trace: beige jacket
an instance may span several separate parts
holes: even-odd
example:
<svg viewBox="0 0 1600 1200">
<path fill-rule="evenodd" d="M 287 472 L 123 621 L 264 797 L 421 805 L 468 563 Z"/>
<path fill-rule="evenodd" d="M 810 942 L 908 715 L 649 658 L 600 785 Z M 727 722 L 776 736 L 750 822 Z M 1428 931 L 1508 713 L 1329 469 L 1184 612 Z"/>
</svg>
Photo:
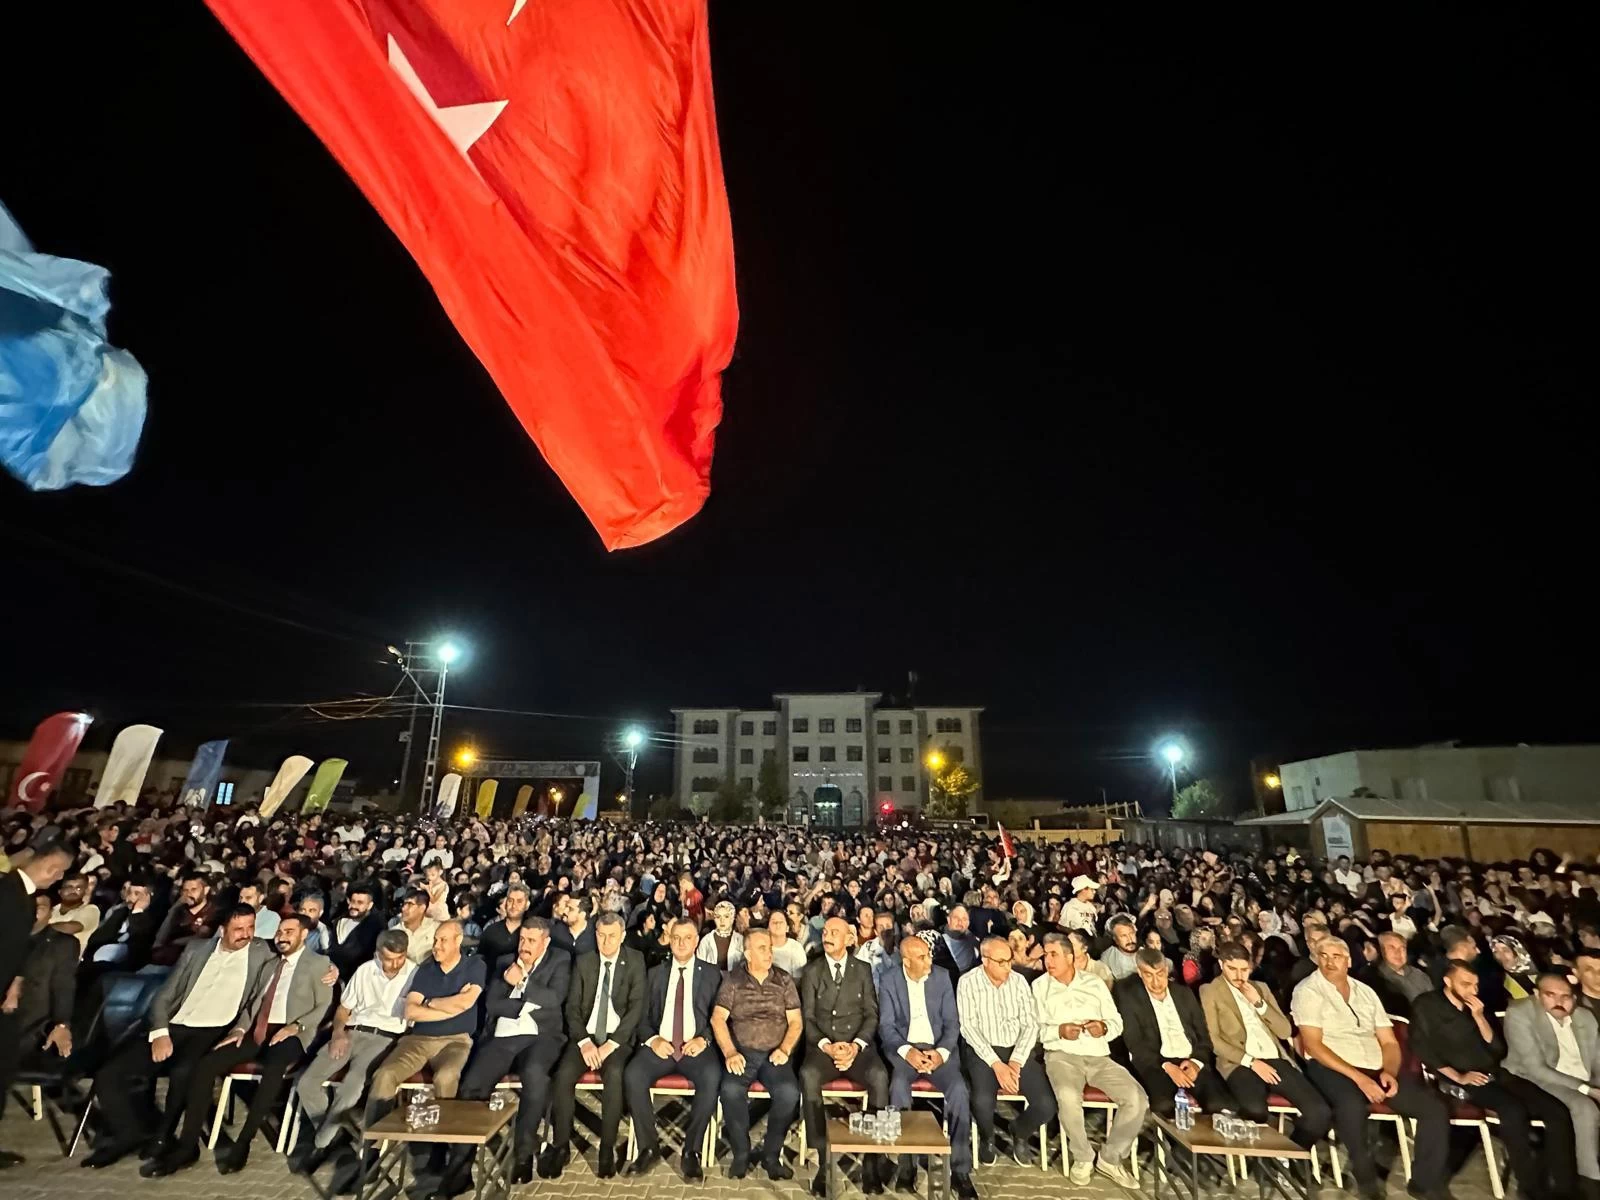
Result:
<svg viewBox="0 0 1600 1200">
<path fill-rule="evenodd" d="M 1220 976 L 1199 989 L 1199 997 L 1213 1045 L 1218 1071 L 1225 1080 L 1241 1063 L 1246 1054 L 1246 1032 L 1244 1023 L 1228 981 Z M 1269 1030 L 1280 1044 L 1280 1057 L 1291 1057 L 1284 1045 L 1291 1036 L 1291 1025 L 1269 988 L 1262 981 L 1252 981 L 1259 997 L 1266 999 L 1266 1011 L 1261 1015 Z"/>
</svg>

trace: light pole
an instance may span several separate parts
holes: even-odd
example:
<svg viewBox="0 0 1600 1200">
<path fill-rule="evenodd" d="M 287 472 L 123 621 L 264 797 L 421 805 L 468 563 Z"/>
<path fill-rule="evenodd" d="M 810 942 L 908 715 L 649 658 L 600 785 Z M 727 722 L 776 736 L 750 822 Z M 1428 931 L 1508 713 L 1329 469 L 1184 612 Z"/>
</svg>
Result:
<svg viewBox="0 0 1600 1200">
<path fill-rule="evenodd" d="M 1175 742 L 1168 742 L 1161 747 L 1160 754 L 1168 767 L 1172 796 L 1175 802 L 1178 794 L 1176 780 L 1176 771 L 1185 758 L 1185 752 L 1182 746 Z"/>
<path fill-rule="evenodd" d="M 929 752 L 924 760 L 929 772 L 929 791 L 928 795 L 929 807 L 931 808 L 937 782 L 938 774 L 943 768 L 945 764 L 945 756 L 940 750 L 934 750 Z"/>
<path fill-rule="evenodd" d="M 625 771 L 625 800 L 624 811 L 627 815 L 632 816 L 633 777 L 640 749 L 645 741 L 645 734 L 638 727 L 630 727 L 622 734 L 622 744 L 626 754 Z"/>
<path fill-rule="evenodd" d="M 455 642 L 447 640 L 440 643 L 434 651 L 433 656 L 439 665 L 436 691 L 432 701 L 432 713 L 423 774 L 423 782 L 419 812 L 428 813 L 434 792 L 448 668 L 460 657 L 461 649 Z"/>
</svg>

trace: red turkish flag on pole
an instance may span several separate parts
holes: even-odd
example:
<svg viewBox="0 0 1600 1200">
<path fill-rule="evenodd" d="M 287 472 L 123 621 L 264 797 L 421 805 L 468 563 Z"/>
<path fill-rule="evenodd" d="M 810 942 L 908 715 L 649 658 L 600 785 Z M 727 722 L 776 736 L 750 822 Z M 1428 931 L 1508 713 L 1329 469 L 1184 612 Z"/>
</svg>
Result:
<svg viewBox="0 0 1600 1200">
<path fill-rule="evenodd" d="M 1015 857 L 1014 843 L 1011 836 L 1006 830 L 1004 826 L 997 824 L 1003 856 L 1008 859 Z"/>
<path fill-rule="evenodd" d="M 92 719 L 86 713 L 62 712 L 47 718 L 37 726 L 14 775 L 8 805 L 29 809 L 36 813 L 44 810 L 50 795 L 58 786 L 65 770 L 73 758 Z"/>
<path fill-rule="evenodd" d="M 737 324 L 731 227 L 715 129 L 705 0 L 206 0 L 233 36 L 338 159 L 421 266 L 451 319 L 609 548 L 633 546 L 663 535 L 699 510 L 708 493 L 714 431 L 721 415 L 720 374 L 731 356 Z"/>
</svg>

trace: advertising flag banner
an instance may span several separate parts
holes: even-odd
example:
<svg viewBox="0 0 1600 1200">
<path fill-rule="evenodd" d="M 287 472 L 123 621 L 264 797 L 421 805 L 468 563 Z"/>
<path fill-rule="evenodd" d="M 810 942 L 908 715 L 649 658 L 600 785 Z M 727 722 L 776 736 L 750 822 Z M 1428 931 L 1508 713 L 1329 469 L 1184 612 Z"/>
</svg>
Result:
<svg viewBox="0 0 1600 1200">
<path fill-rule="evenodd" d="M 62 712 L 47 718 L 37 726 L 13 777 L 8 805 L 25 808 L 37 813 L 43 811 L 52 792 L 58 787 L 63 774 L 75 754 L 92 719 L 86 713 Z"/>
<path fill-rule="evenodd" d="M 123 729 L 114 741 L 99 783 L 95 804 L 98 809 L 120 801 L 133 805 L 137 802 L 157 744 L 163 730 L 149 725 L 132 725 Z"/>
<path fill-rule="evenodd" d="M 454 772 L 444 775 L 439 781 L 438 791 L 434 814 L 436 819 L 447 820 L 454 814 L 463 777 Z"/>
<path fill-rule="evenodd" d="M 525 784 L 518 790 L 513 807 L 512 818 L 518 818 L 524 815 L 529 805 L 533 792 L 532 785 Z"/>
<path fill-rule="evenodd" d="M 662 536 L 697 513 L 709 493 L 714 434 L 722 413 L 721 375 L 732 354 L 738 321 L 732 233 L 713 106 L 707 0 L 206 0 L 213 13 L 333 154 L 416 261 L 454 325 L 609 549 L 635 546 Z"/>
<path fill-rule="evenodd" d="M 476 803 L 476 815 L 483 820 L 487 820 L 492 813 L 498 788 L 498 780 L 484 780 L 478 785 Z"/>
<path fill-rule="evenodd" d="M 263 819 L 270 819 L 282 805 L 284 801 L 314 765 L 310 758 L 294 754 L 284 760 L 266 791 L 259 813 Z"/>
<path fill-rule="evenodd" d="M 303 815 L 312 815 L 326 810 L 336 787 L 348 765 L 347 759 L 331 758 L 322 762 L 318 767 L 301 810 Z"/>
<path fill-rule="evenodd" d="M 227 738 L 207 742 L 198 747 L 179 798 L 180 803 L 202 811 L 208 808 L 214 798 L 228 744 Z"/>
</svg>

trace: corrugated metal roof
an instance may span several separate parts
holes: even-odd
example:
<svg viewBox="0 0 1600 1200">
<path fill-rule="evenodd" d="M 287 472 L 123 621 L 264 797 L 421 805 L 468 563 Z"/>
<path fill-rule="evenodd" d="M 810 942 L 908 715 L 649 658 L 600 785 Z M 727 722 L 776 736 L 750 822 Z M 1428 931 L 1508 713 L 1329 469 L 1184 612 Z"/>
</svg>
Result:
<svg viewBox="0 0 1600 1200">
<path fill-rule="evenodd" d="M 1364 796 L 1327 798 L 1313 808 L 1238 821 L 1240 825 L 1260 826 L 1306 824 L 1320 816 L 1328 807 L 1336 807 L 1360 820 L 1458 824 L 1462 823 L 1553 824 L 1600 825 L 1600 806 L 1579 806 L 1548 802 L 1521 802 L 1514 805 L 1483 799 L 1464 804 L 1430 800 L 1398 800 Z"/>
</svg>

